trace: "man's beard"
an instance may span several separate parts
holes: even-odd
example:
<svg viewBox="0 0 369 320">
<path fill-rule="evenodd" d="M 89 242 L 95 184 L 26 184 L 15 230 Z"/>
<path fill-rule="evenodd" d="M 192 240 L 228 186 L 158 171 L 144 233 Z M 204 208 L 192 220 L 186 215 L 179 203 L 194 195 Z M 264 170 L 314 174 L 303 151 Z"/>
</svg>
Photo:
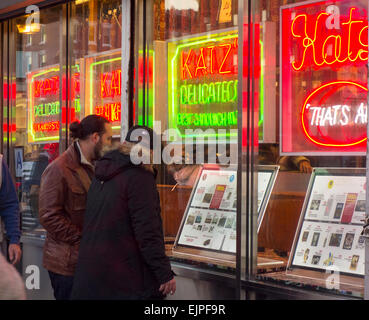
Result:
<svg viewBox="0 0 369 320">
<path fill-rule="evenodd" d="M 110 151 L 114 150 L 116 147 L 112 145 L 111 146 L 107 145 L 103 145 L 102 141 L 101 140 L 95 145 L 94 152 L 94 161 L 101 159 L 104 155 Z"/>
<path fill-rule="evenodd" d="M 102 156 L 103 144 L 101 140 L 95 145 L 94 150 L 94 159 L 93 159 L 94 161 L 99 160 Z"/>
</svg>

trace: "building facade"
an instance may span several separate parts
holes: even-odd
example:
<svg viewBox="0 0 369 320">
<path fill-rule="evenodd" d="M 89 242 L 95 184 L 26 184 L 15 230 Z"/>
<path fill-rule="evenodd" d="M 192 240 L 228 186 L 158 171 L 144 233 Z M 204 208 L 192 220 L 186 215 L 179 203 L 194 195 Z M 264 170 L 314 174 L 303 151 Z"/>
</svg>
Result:
<svg viewBox="0 0 369 320">
<path fill-rule="evenodd" d="M 38 219 L 38 194 L 42 171 L 70 145 L 68 125 L 90 114 L 102 115 L 112 122 L 115 143 L 122 141 L 128 128 L 134 124 L 149 125 L 162 135 L 162 145 L 156 162 L 167 253 L 178 278 L 178 289 L 174 299 L 365 299 L 367 295 L 365 256 L 366 240 L 363 230 L 367 200 L 367 95 L 368 33 L 367 2 L 363 0 L 311 1 L 279 0 L 133 0 L 20 1 L 3 1 L 0 5 L 0 101 L 2 127 L 0 147 L 11 170 L 20 200 L 23 258 L 19 270 L 26 280 L 28 265 L 38 265 L 41 273 L 40 290 L 27 290 L 29 299 L 52 299 L 52 294 L 46 271 L 42 266 L 42 249 L 45 233 Z"/>
</svg>

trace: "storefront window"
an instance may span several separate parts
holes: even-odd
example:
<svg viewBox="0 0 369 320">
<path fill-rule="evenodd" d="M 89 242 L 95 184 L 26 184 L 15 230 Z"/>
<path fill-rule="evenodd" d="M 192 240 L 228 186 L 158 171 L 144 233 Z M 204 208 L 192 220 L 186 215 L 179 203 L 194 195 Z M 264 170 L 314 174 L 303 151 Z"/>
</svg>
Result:
<svg viewBox="0 0 369 320">
<path fill-rule="evenodd" d="M 41 176 L 47 165 L 59 156 L 69 146 L 68 127 L 71 122 L 82 119 L 89 114 L 97 114 L 105 117 L 112 122 L 116 142 L 120 141 L 121 115 L 121 1 L 102 1 L 92 0 L 51 7 L 39 10 L 39 20 L 31 20 L 31 28 L 27 27 L 28 14 L 11 20 L 9 56 L 11 80 L 4 85 L 6 89 L 5 107 L 9 101 L 9 121 L 6 107 L 4 111 L 4 143 L 9 144 L 9 166 L 15 178 L 21 205 L 22 230 L 33 234 L 44 231 L 38 221 L 38 196 Z"/>
<path fill-rule="evenodd" d="M 135 93 L 135 122 L 153 127 L 156 132 L 162 134 L 162 161 L 156 164 L 159 170 L 158 181 L 167 253 L 173 260 L 206 266 L 235 269 L 236 239 L 237 150 L 238 74 L 238 46 L 237 1 L 202 0 L 198 1 L 154 1 L 148 2 L 146 8 L 139 4 L 137 29 L 144 28 L 136 38 L 136 55 L 139 57 L 136 62 Z M 143 11 L 150 19 L 142 18 Z"/>
<path fill-rule="evenodd" d="M 121 1 L 115 0 L 93 0 L 85 2 L 76 1 L 71 4 L 71 20 L 70 25 L 71 35 L 69 43 L 70 47 L 70 62 L 72 103 L 71 108 L 71 121 L 76 119 L 80 120 L 87 115 L 92 114 L 100 115 L 112 122 L 114 135 L 118 142 L 121 128 L 121 92 L 122 88 L 121 77 L 121 60 L 122 24 Z"/>
<path fill-rule="evenodd" d="M 279 284 L 289 284 L 302 288 L 343 295 L 363 297 L 364 287 L 365 241 L 361 234 L 365 212 L 366 190 L 366 157 L 368 32 L 367 1 L 284 1 L 274 0 L 270 1 L 253 1 L 253 15 L 255 19 L 255 32 L 259 34 L 261 70 L 253 79 L 256 92 L 259 98 L 257 107 L 260 112 L 259 126 L 258 171 L 259 202 L 269 199 L 262 213 L 258 230 L 258 259 L 257 270 L 259 279 Z"/>
<path fill-rule="evenodd" d="M 65 118 L 65 109 L 62 102 L 65 98 L 61 89 L 64 75 L 60 68 L 61 18 L 61 6 L 43 10 L 39 14 L 39 21 L 32 21 L 31 28 L 27 27 L 27 15 L 11 20 L 9 56 L 11 77 L 7 87 L 9 106 L 9 122 L 4 121 L 4 131 L 8 133 L 9 141 L 5 141 L 9 147 L 9 166 L 15 178 L 21 206 L 21 225 L 24 232 L 32 231 L 36 233 L 42 229 L 38 221 L 38 198 L 41 176 L 47 165 L 59 155 L 59 143 L 62 130 L 63 114 Z M 44 41 L 47 36 L 48 41 Z"/>
</svg>

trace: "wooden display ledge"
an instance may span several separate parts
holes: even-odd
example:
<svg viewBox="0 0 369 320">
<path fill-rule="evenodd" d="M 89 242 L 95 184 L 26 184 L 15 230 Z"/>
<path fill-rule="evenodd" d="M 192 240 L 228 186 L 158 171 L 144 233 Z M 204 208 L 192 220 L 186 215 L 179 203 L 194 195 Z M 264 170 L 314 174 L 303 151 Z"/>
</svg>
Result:
<svg viewBox="0 0 369 320">
<path fill-rule="evenodd" d="M 235 255 L 225 253 L 221 253 L 203 250 L 194 248 L 180 247 L 173 248 L 172 253 L 172 257 L 183 259 L 186 259 L 203 263 L 219 265 L 225 267 L 236 268 L 236 263 L 235 259 L 236 259 Z"/>
<path fill-rule="evenodd" d="M 285 281 L 291 282 L 297 284 L 302 284 L 310 286 L 325 288 L 329 289 L 334 287 L 334 284 L 330 283 L 330 280 L 333 279 L 332 274 L 311 270 L 299 269 L 295 269 L 293 270 L 284 271 L 280 272 L 275 272 L 261 275 L 265 278 L 269 278 L 274 280 Z M 364 295 L 364 279 L 359 277 L 355 277 L 346 275 L 339 275 L 339 288 L 338 290 L 342 291 L 358 293 Z M 330 279 L 328 277 L 332 277 Z"/>
<path fill-rule="evenodd" d="M 185 259 L 198 262 L 217 265 L 225 267 L 236 268 L 236 256 L 231 254 L 212 252 L 199 249 L 182 247 L 172 248 L 170 253 L 170 245 L 166 244 L 166 252 L 168 256 L 176 258 Z M 258 272 L 261 272 L 283 270 L 286 268 L 287 263 L 286 259 L 281 258 L 277 257 L 273 257 L 266 255 L 262 256 L 258 255 L 257 260 L 257 268 Z"/>
<path fill-rule="evenodd" d="M 285 270 L 287 266 L 288 260 L 289 259 L 278 256 L 273 250 L 267 250 L 264 252 L 260 252 L 258 253 L 257 264 L 257 272 L 260 273 Z"/>
</svg>

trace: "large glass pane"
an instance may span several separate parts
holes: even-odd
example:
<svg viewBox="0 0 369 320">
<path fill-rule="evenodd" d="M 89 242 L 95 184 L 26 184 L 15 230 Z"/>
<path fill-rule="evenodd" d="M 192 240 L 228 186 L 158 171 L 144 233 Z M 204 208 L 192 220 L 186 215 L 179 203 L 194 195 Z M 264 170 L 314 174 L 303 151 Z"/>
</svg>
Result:
<svg viewBox="0 0 369 320">
<path fill-rule="evenodd" d="M 65 121 L 65 108 L 63 102 L 62 82 L 65 78 L 60 67 L 60 49 L 62 30 L 62 6 L 57 6 L 39 12 L 39 24 L 37 19 L 31 19 L 31 24 L 27 24 L 28 15 L 11 20 L 10 25 L 9 57 L 10 65 L 10 78 L 7 98 L 9 102 L 9 122 L 4 121 L 4 130 L 9 133 L 9 150 L 10 168 L 15 179 L 20 196 L 21 212 L 21 225 L 23 231 L 35 233 L 43 232 L 38 220 L 38 198 L 41 176 L 44 170 L 59 154 L 59 142 L 61 129 Z"/>
<path fill-rule="evenodd" d="M 261 207 L 258 232 L 258 275 L 261 280 L 329 293 L 362 297 L 364 292 L 365 241 L 361 234 L 365 214 L 366 186 L 365 167 L 367 112 L 367 82 L 368 40 L 367 1 L 292 1 L 272 0 L 268 1 L 253 1 L 253 16 L 255 20 L 255 32 L 260 35 L 260 53 L 261 71 L 253 79 L 258 98 L 256 102 L 260 112 L 259 126 L 258 173 L 259 200 L 266 205 Z"/>
<path fill-rule="evenodd" d="M 137 52 L 135 87 L 136 91 L 135 120 L 137 124 L 146 124 L 162 135 L 162 157 L 153 158 L 159 170 L 158 187 L 160 195 L 165 237 L 168 255 L 178 260 L 192 263 L 201 264 L 205 267 L 235 268 L 236 239 L 236 204 L 237 182 L 236 153 L 237 149 L 238 53 L 237 1 L 202 0 L 198 1 L 171 1 L 157 0 L 147 2 L 147 6 L 138 8 L 138 27 L 143 26 L 143 32 L 138 34 L 136 43 Z"/>
<path fill-rule="evenodd" d="M 79 120 L 90 114 L 95 114 L 103 116 L 113 123 L 113 135 L 119 140 L 121 125 L 121 92 L 122 88 L 121 77 L 122 16 L 120 0 L 91 0 L 89 1 L 75 1 L 71 3 L 70 24 L 69 51 L 70 62 L 69 66 L 70 78 L 70 100 L 71 106 L 70 121 Z"/>
</svg>

